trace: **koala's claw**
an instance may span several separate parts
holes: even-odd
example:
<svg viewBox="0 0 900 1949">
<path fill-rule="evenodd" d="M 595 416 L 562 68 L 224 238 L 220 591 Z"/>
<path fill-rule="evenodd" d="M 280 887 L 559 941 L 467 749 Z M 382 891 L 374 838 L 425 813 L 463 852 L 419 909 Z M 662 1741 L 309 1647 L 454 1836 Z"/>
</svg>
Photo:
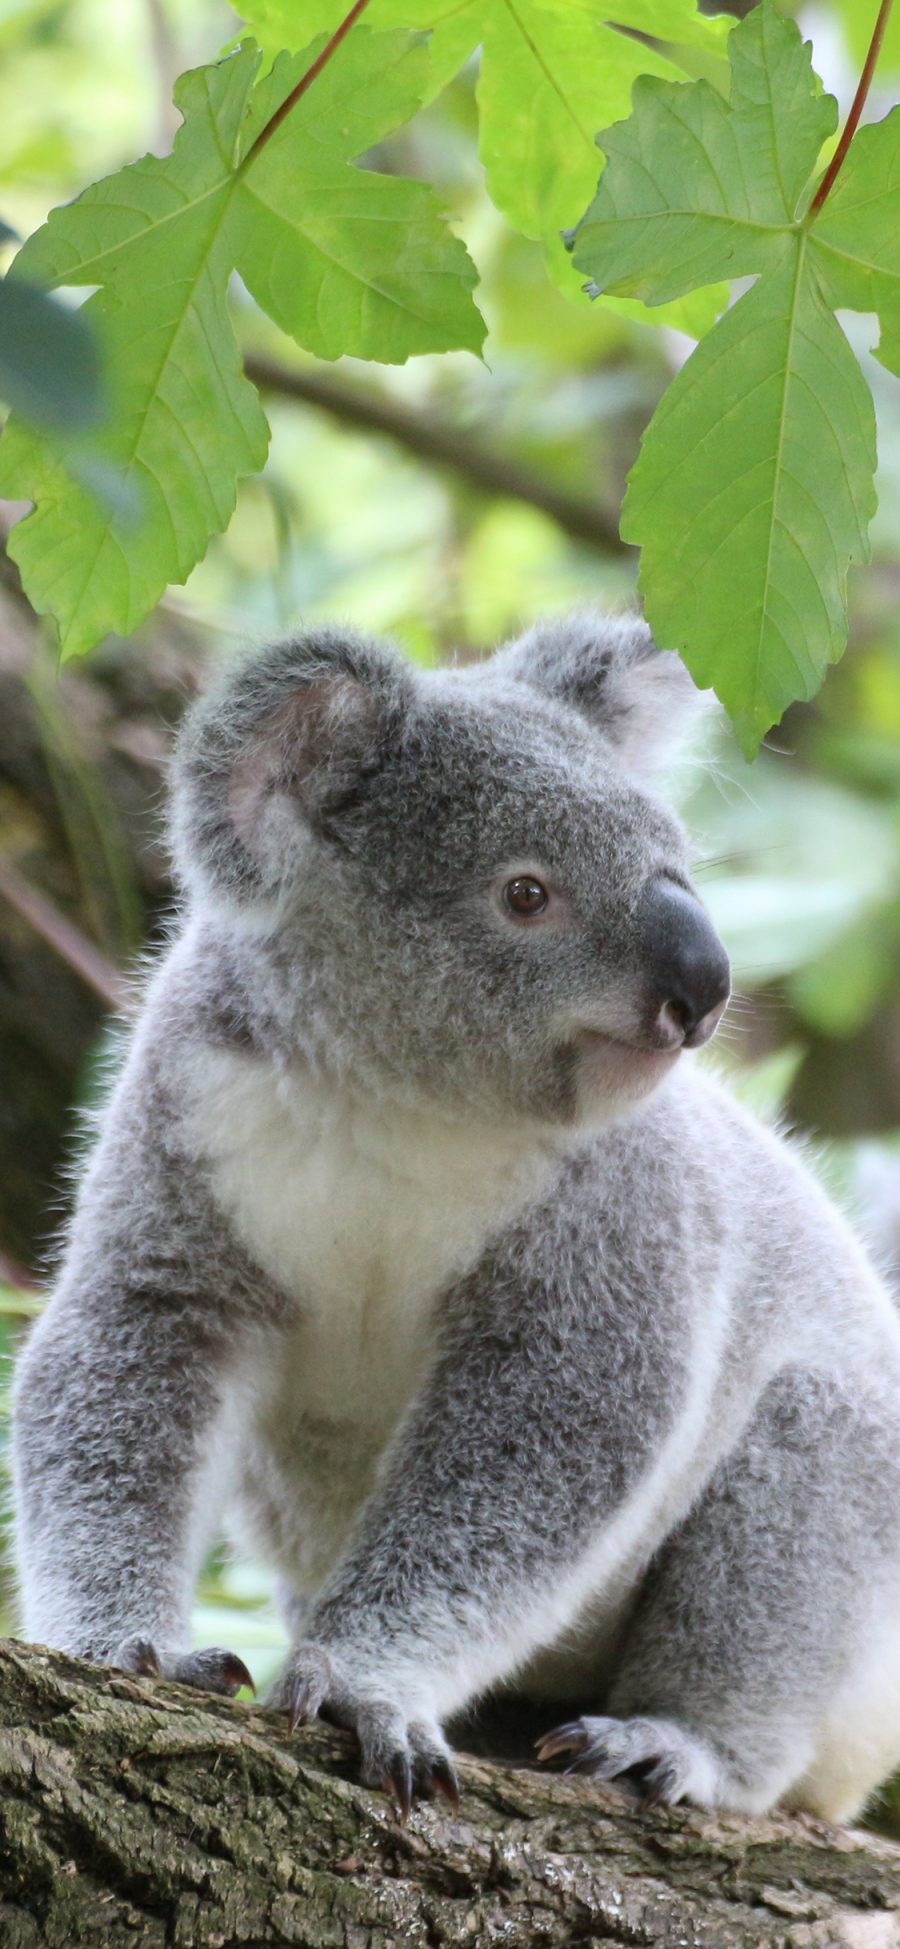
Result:
<svg viewBox="0 0 900 1949">
<path fill-rule="evenodd" d="M 459 1807 L 460 1791 L 455 1770 L 447 1753 L 435 1749 L 435 1734 L 420 1726 L 413 1725 L 408 1728 L 407 1750 L 398 1750 L 391 1758 L 380 1783 L 393 1801 L 401 1824 L 406 1824 L 415 1796 L 437 1794 L 446 1800 L 455 1812 Z"/>
<path fill-rule="evenodd" d="M 113 1661 L 117 1669 L 148 1676 L 168 1678 L 203 1691 L 232 1697 L 244 1686 L 255 1694 L 255 1686 L 252 1677 L 243 1661 L 235 1654 L 221 1647 L 208 1647 L 191 1653 L 181 1654 L 160 1653 L 150 1640 L 133 1635 L 122 1642 Z"/>
<path fill-rule="evenodd" d="M 456 1772 L 450 1760 L 439 1755 L 431 1764 L 429 1783 L 432 1789 L 447 1801 L 454 1811 L 458 1810 L 460 1802 L 460 1790 Z"/>
<path fill-rule="evenodd" d="M 640 1793 L 645 1806 L 674 1805 L 686 1797 L 706 1807 L 715 1804 L 719 1766 L 710 1748 L 698 1736 L 673 1723 L 660 1720 L 585 1717 L 556 1728 L 537 1742 L 539 1764 L 567 1752 L 573 1756 L 563 1771 L 587 1773 L 601 1780 L 610 1780 L 641 1768 Z"/>
<path fill-rule="evenodd" d="M 400 1822 L 406 1824 L 415 1797 L 437 1793 L 455 1809 L 459 1803 L 459 1787 L 450 1754 L 436 1721 L 409 1718 L 402 1708 L 371 1682 L 359 1686 L 348 1671 L 321 1646 L 311 1643 L 298 1646 L 274 1689 L 272 1702 L 286 1709 L 291 1732 L 322 1714 L 355 1732 L 361 1749 L 361 1776 L 366 1785 L 382 1788 L 392 1800 Z"/>
<path fill-rule="evenodd" d="M 339 1717 L 341 1690 L 332 1661 L 322 1648 L 314 1645 L 303 1645 L 296 1650 L 273 1691 L 272 1703 L 286 1708 L 290 1733 L 316 1719 L 324 1705 L 331 1704 L 335 1709 L 334 1716 Z"/>
<path fill-rule="evenodd" d="M 124 1641 L 112 1662 L 116 1669 L 141 1675 L 162 1677 L 162 1666 L 155 1648 L 149 1639 L 134 1636 Z"/>
<path fill-rule="evenodd" d="M 302 1681 L 291 1695 L 287 1707 L 288 1729 L 293 1734 L 299 1726 L 306 1725 L 316 1714 L 311 1708 L 312 1689 L 309 1681 Z"/>
<path fill-rule="evenodd" d="M 566 1751 L 574 1751 L 579 1754 L 584 1751 L 588 1742 L 588 1737 L 583 1720 L 567 1723 L 540 1737 L 535 1743 L 538 1763 L 542 1764 Z"/>
<path fill-rule="evenodd" d="M 413 1798 L 413 1774 L 409 1756 L 404 1752 L 397 1752 L 392 1757 L 380 1784 L 392 1799 L 401 1825 L 406 1825 L 411 1809 Z"/>
</svg>

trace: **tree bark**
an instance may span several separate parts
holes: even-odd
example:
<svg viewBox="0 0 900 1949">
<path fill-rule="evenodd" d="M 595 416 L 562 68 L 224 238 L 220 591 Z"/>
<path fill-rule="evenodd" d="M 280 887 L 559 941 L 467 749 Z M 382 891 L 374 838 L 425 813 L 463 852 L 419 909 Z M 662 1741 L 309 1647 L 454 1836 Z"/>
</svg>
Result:
<svg viewBox="0 0 900 1949">
<path fill-rule="evenodd" d="M 495 1944 L 514 1949 L 578 1945 L 708 1949 L 892 1949 L 900 1943 L 900 1848 L 873 1835 L 839 1830 L 808 1818 L 781 1816 L 749 1821 L 686 1809 L 649 1811 L 596 1784 L 469 1758 L 461 1763 L 463 1798 L 458 1814 L 441 1802 L 417 1806 L 403 1829 L 385 1799 L 356 1783 L 351 1739 L 323 1726 L 290 1736 L 281 1716 L 260 1707 L 207 1698 L 174 1685 L 97 1670 L 68 1657 L 7 1642 L 0 1646 L 0 1941 L 3 1949 L 226 1949 L 290 1944 L 305 1949 L 390 1949 Z"/>
</svg>

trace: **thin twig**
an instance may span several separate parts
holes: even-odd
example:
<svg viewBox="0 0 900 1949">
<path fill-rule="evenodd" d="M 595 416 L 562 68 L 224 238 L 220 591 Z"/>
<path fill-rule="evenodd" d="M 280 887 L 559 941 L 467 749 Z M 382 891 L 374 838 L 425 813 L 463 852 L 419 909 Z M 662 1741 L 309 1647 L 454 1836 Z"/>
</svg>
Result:
<svg viewBox="0 0 900 1949">
<path fill-rule="evenodd" d="M 407 407 L 313 369 L 287 367 L 267 357 L 252 355 L 245 359 L 245 373 L 258 387 L 321 409 L 344 422 L 386 435 L 429 464 L 452 468 L 488 494 L 525 501 L 551 517 L 571 537 L 605 553 L 628 554 L 613 517 L 597 505 L 554 487 L 539 475 L 448 426 L 414 412 Z"/>
<path fill-rule="evenodd" d="M 259 133 L 241 163 L 239 173 L 243 174 L 275 133 L 282 122 L 306 92 L 330 60 L 365 8 L 370 0 L 355 0 L 353 5 L 317 58 L 301 77 L 285 99 Z"/>
<path fill-rule="evenodd" d="M 125 986 L 114 966 L 74 923 L 64 916 L 50 899 L 33 885 L 9 862 L 0 860 L 0 896 L 53 950 L 111 1010 L 121 1010 L 125 1002 Z"/>
<path fill-rule="evenodd" d="M 860 80 L 837 148 L 810 206 L 809 217 L 813 218 L 821 209 L 842 167 L 865 105 L 894 0 L 881 0 L 881 3 Z"/>
</svg>

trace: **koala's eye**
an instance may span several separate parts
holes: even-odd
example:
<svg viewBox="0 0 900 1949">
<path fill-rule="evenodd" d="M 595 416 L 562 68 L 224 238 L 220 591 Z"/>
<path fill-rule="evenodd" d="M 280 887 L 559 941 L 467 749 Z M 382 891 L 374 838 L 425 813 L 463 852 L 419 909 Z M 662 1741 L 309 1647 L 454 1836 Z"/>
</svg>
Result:
<svg viewBox="0 0 900 1949">
<path fill-rule="evenodd" d="M 507 909 L 518 917 L 531 918 L 544 912 L 549 902 L 549 893 L 541 882 L 529 876 L 520 876 L 507 883 L 503 892 L 503 902 Z"/>
</svg>

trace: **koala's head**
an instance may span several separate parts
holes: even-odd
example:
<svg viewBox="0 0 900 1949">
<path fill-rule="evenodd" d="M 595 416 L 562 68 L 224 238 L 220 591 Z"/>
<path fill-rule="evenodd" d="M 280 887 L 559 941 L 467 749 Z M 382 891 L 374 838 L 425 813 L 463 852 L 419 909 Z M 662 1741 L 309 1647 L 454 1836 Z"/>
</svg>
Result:
<svg viewBox="0 0 900 1949">
<path fill-rule="evenodd" d="M 726 955 L 690 882 L 685 832 L 644 782 L 696 695 L 679 659 L 656 649 L 643 623 L 580 615 L 536 628 L 479 666 L 424 673 L 373 640 L 328 631 L 273 646 L 230 668 L 185 720 L 174 767 L 173 834 L 177 866 L 195 901 L 224 906 L 266 959 L 300 1047 L 317 1064 L 359 1088 L 501 1118 L 520 1116 L 562 1124 L 616 1115 L 654 1088 L 685 1048 L 707 1040 L 722 1013 L 729 985 Z"/>
</svg>

